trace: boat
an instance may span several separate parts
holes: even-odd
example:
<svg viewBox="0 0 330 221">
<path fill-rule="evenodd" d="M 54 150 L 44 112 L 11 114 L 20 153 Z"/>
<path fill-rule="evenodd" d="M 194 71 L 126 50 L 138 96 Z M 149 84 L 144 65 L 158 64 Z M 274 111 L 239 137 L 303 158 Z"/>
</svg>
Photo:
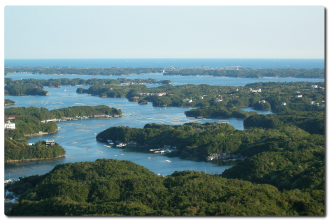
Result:
<svg viewBox="0 0 330 221">
<path fill-rule="evenodd" d="M 123 155 L 125 154 L 120 154 Z"/>
<path fill-rule="evenodd" d="M 172 162 L 169 160 L 164 160 L 167 162 Z"/>
<path fill-rule="evenodd" d="M 84 147 L 82 148 L 87 150 L 89 148 Z"/>
<path fill-rule="evenodd" d="M 117 155 L 113 155 L 116 157 L 117 157 Z"/>
<path fill-rule="evenodd" d="M 95 150 L 98 152 L 103 153 L 103 152 L 99 150 Z"/>
<path fill-rule="evenodd" d="M 151 159 L 151 157 L 148 157 L 148 159 Z"/>
<path fill-rule="evenodd" d="M 72 142 L 75 144 L 77 144 L 77 142 L 75 141 Z"/>
</svg>

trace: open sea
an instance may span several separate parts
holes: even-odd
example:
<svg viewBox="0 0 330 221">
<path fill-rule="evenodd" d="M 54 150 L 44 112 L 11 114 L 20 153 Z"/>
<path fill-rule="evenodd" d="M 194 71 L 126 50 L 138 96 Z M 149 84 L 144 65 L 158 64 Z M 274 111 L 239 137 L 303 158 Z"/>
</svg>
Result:
<svg viewBox="0 0 330 221">
<path fill-rule="evenodd" d="M 159 68 L 165 68 L 169 67 L 180 68 L 225 68 L 229 66 L 236 66 L 241 65 L 245 68 L 261 69 L 268 68 L 302 68 L 306 69 L 325 68 L 324 59 L 218 59 L 214 58 L 210 59 L 198 59 L 196 58 L 192 59 L 176 58 L 160 59 L 156 58 L 152 59 L 129 59 L 4 59 L 5 66 L 14 67 L 36 67 L 40 66 L 53 67 L 57 66 L 60 67 L 71 67 L 84 68 L 82 67 L 90 68 L 94 67 L 98 68 L 119 67 L 150 68 L 148 67 Z"/>
</svg>

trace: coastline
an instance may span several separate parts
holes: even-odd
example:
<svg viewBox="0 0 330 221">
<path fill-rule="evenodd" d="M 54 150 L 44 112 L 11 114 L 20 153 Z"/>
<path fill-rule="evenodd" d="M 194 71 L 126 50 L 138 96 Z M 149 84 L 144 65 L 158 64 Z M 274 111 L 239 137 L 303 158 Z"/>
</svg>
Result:
<svg viewBox="0 0 330 221">
<path fill-rule="evenodd" d="M 58 158 L 65 157 L 65 155 L 61 155 L 56 157 L 50 158 L 37 158 L 27 159 L 15 160 L 11 160 L 3 161 L 6 163 L 16 162 L 25 161 L 41 160 L 47 160 L 54 159 Z"/>
</svg>

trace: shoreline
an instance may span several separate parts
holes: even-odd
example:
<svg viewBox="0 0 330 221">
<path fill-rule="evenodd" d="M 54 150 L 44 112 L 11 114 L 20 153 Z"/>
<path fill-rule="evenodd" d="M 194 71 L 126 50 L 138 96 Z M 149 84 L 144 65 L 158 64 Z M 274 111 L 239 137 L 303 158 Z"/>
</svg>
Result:
<svg viewBox="0 0 330 221">
<path fill-rule="evenodd" d="M 26 161 L 41 160 L 49 160 L 58 158 L 65 157 L 65 155 L 61 155 L 56 157 L 50 158 L 36 158 L 28 159 L 14 160 L 9 160 L 3 162 L 5 163 L 10 163 L 15 162 Z"/>
</svg>

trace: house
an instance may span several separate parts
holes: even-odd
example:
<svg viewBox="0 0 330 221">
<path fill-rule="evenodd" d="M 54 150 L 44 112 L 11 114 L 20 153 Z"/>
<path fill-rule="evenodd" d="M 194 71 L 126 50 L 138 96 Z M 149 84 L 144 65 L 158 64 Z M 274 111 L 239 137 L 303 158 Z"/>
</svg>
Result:
<svg viewBox="0 0 330 221">
<path fill-rule="evenodd" d="M 317 89 L 318 87 L 318 85 L 312 85 L 311 88 L 313 89 Z"/>
<path fill-rule="evenodd" d="M 315 103 L 315 101 L 310 101 L 310 105 L 314 105 Z"/>
<path fill-rule="evenodd" d="M 203 96 L 199 96 L 199 99 L 203 99 Z"/>
<path fill-rule="evenodd" d="M 257 90 L 253 90 L 255 89 L 250 88 L 250 92 L 257 93 L 257 92 L 261 93 L 261 89 L 260 88 Z"/>
<path fill-rule="evenodd" d="M 223 101 L 223 97 L 221 96 L 218 98 L 213 98 L 214 103 L 215 102 L 219 102 Z"/>
<path fill-rule="evenodd" d="M 185 102 L 189 102 L 190 103 L 194 101 L 191 99 L 184 99 L 181 101 Z"/>
<path fill-rule="evenodd" d="M 259 103 L 259 104 L 267 102 L 265 100 L 261 100 L 257 102 Z"/>
<path fill-rule="evenodd" d="M 286 102 L 284 102 L 280 105 L 282 106 L 286 106 L 287 105 Z"/>
<path fill-rule="evenodd" d="M 304 96 L 300 94 L 295 96 L 298 98 L 300 98 Z"/>
<path fill-rule="evenodd" d="M 15 129 L 15 123 L 11 123 L 9 120 L 8 122 L 4 124 L 4 128 L 6 129 L 10 129 L 11 130 Z"/>
<path fill-rule="evenodd" d="M 55 145 L 55 140 L 53 139 L 45 139 L 45 142 L 47 146 L 51 146 Z"/>
</svg>

